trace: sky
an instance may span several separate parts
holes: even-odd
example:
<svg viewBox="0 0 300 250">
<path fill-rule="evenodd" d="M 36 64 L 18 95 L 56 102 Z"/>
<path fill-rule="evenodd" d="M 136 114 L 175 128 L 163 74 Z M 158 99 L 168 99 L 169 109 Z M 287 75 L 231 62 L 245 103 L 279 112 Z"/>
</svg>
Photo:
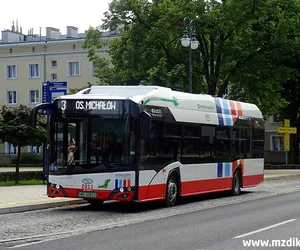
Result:
<svg viewBox="0 0 300 250">
<path fill-rule="evenodd" d="M 19 27 L 22 26 L 23 34 L 28 34 L 28 29 L 33 28 L 34 34 L 39 34 L 40 28 L 42 26 L 42 35 L 46 35 L 46 27 L 52 27 L 60 29 L 61 34 L 67 34 L 66 26 L 74 26 L 78 28 L 78 32 L 82 33 L 90 27 L 88 26 L 96 26 L 101 25 L 104 12 L 108 10 L 108 5 L 111 0 L 88 0 L 84 1 L 74 0 L 50 0 L 46 1 L 36 0 L 23 0 L 5 1 L 1 0 L 0 5 L 1 12 L 0 19 L 0 31 L 7 29 L 11 29 L 12 25 L 12 22 L 18 20 Z"/>
</svg>

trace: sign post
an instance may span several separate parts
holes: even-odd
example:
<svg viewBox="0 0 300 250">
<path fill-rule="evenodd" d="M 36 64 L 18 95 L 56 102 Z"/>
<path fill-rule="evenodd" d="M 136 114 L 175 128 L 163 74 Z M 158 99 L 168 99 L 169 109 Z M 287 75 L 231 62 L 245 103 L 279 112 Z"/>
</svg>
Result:
<svg viewBox="0 0 300 250">
<path fill-rule="evenodd" d="M 285 161 L 286 167 L 288 164 L 288 153 L 290 150 L 290 134 L 297 134 L 297 128 L 295 127 L 290 127 L 290 121 L 289 119 L 285 119 L 284 122 L 284 127 L 278 127 L 277 129 L 277 133 L 282 134 L 284 134 L 284 145 L 285 157 Z"/>
<path fill-rule="evenodd" d="M 67 93 L 67 82 L 51 82 L 47 81 L 42 83 L 42 103 L 46 103 L 51 102 L 51 103 L 58 97 L 62 95 L 66 95 Z M 47 115 L 47 138 L 45 144 L 44 142 L 43 157 L 43 163 L 44 161 L 43 168 L 43 174 L 45 179 L 47 179 L 47 186 L 49 182 L 48 183 L 49 159 L 50 155 L 49 154 L 49 150 L 50 144 L 49 146 L 50 130 L 50 118 L 51 110 L 47 110 L 45 109 L 41 111 L 43 115 Z M 47 195 L 48 193 L 48 187 L 47 189 Z"/>
</svg>

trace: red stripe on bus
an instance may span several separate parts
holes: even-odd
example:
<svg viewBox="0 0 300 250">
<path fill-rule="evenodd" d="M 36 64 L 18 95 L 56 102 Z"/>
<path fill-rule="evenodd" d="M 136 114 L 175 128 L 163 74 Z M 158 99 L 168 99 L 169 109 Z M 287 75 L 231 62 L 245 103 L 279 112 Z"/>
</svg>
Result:
<svg viewBox="0 0 300 250">
<path fill-rule="evenodd" d="M 181 183 L 181 196 L 189 196 L 208 193 L 223 191 L 232 189 L 232 177 L 227 178 L 220 178 L 205 180 L 190 181 Z M 144 186 L 139 187 L 139 194 L 138 199 L 143 202 L 145 202 L 164 199 L 164 196 L 166 188 L 166 184 L 154 184 L 156 185 Z M 255 186 L 259 184 L 263 181 L 263 173 L 258 175 L 248 176 L 243 176 L 243 186 L 246 187 Z"/>
<path fill-rule="evenodd" d="M 237 114 L 234 103 L 233 101 L 229 100 L 231 112 L 231 115 L 237 115 Z"/>
</svg>

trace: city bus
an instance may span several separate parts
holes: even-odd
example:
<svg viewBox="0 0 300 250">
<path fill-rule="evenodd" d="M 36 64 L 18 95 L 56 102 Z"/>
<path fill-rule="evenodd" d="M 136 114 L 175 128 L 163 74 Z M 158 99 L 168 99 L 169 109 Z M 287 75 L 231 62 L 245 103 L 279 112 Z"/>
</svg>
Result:
<svg viewBox="0 0 300 250">
<path fill-rule="evenodd" d="M 97 206 L 108 200 L 145 202 L 163 200 L 166 206 L 173 206 L 181 197 L 228 190 L 234 195 L 240 195 L 241 189 L 256 186 L 264 181 L 264 123 L 262 113 L 256 105 L 248 103 L 219 98 L 204 94 L 193 94 L 175 91 L 170 88 L 155 86 L 92 86 L 75 94 L 60 96 L 51 103 L 41 103 L 32 109 L 32 123 L 36 127 L 38 110 L 46 109 L 51 111 L 48 137 L 48 164 L 49 168 L 48 183 L 48 197 L 82 198 Z"/>
</svg>

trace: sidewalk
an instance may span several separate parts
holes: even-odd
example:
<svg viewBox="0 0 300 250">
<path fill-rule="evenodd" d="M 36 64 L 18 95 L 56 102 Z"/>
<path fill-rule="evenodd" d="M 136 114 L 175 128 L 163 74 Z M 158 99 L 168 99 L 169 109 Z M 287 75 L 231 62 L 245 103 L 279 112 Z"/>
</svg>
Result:
<svg viewBox="0 0 300 250">
<path fill-rule="evenodd" d="M 80 204 L 86 203 L 87 202 L 81 199 L 59 198 L 48 198 L 47 193 L 46 185 L 27 185 L 29 186 L 23 185 L 25 186 L 20 186 L 0 187 L 0 214 L 22 212 L 43 209 L 48 208 Z"/>
<path fill-rule="evenodd" d="M 87 202 L 81 199 L 59 198 L 51 198 L 47 197 L 46 185 L 33 185 L 29 186 L 20 186 L 4 187 L 0 187 L 0 214 L 20 212 L 36 210 L 49 208 L 79 204 L 83 204 Z M 290 178 L 300 178 L 300 170 L 265 170 L 265 181 L 272 180 L 276 180 Z"/>
</svg>

